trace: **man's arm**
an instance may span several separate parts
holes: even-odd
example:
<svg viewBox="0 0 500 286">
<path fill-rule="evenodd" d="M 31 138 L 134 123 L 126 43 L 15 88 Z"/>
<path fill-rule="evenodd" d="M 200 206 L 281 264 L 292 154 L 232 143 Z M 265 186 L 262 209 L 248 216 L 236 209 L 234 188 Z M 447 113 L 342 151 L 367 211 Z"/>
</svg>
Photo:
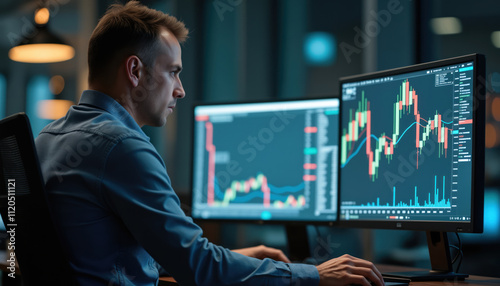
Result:
<svg viewBox="0 0 500 286">
<path fill-rule="evenodd" d="M 371 281 L 376 285 L 383 285 L 383 277 L 376 267 L 370 262 L 348 255 L 344 255 L 340 257 L 332 259 L 318 266 L 317 267 L 320 277 L 320 286 L 325 285 L 350 285 L 350 284 L 371 286 Z M 244 255 L 261 259 L 265 258 L 269 258 L 280 261 L 286 262 L 290 262 L 288 258 L 281 250 L 267 247 L 263 245 L 259 245 L 261 246 L 232 250 Z"/>
<path fill-rule="evenodd" d="M 233 251 L 213 244 L 202 236 L 202 230 L 181 210 L 179 200 L 172 189 L 163 162 L 151 145 L 136 139 L 128 139 L 119 145 L 110 154 L 103 182 L 107 198 L 115 213 L 119 214 L 125 225 L 140 244 L 177 280 L 186 285 L 215 285 L 220 282 L 243 285 L 314 285 L 342 285 L 357 284 L 370 286 L 370 281 L 379 286 L 383 285 L 383 278 L 373 264 L 367 261 L 346 255 L 328 261 L 316 267 L 311 265 L 284 263 L 287 259 L 282 252 L 264 246 Z M 272 257 L 276 260 L 257 258 Z"/>
<path fill-rule="evenodd" d="M 216 285 L 227 284 L 250 285 L 292 285 L 298 282 L 302 285 L 318 285 L 319 277 L 317 269 L 313 265 L 290 264 L 269 259 L 259 259 L 248 257 L 213 244 L 202 236 L 202 230 L 181 210 L 179 200 L 172 189 L 162 160 L 150 144 L 136 138 L 129 138 L 118 144 L 110 154 L 107 161 L 102 181 L 103 195 L 113 211 L 118 215 L 138 243 L 169 273 L 183 285 Z"/>
</svg>

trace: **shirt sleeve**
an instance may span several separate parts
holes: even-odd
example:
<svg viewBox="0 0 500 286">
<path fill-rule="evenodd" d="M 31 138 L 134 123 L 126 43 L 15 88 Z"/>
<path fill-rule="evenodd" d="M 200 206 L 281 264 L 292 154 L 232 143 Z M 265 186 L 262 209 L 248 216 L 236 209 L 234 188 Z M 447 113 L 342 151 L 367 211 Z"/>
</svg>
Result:
<svg viewBox="0 0 500 286">
<path fill-rule="evenodd" d="M 163 161 L 150 143 L 138 138 L 128 138 L 117 144 L 108 156 L 102 180 L 102 193 L 109 206 L 122 220 L 124 224 L 133 236 L 156 261 L 182 285 L 319 285 L 319 275 L 314 265 L 298 264 L 290 264 L 267 259 L 262 260 L 245 256 L 213 244 L 203 237 L 201 228 L 185 215 L 180 206 L 180 201 L 172 188 Z"/>
</svg>

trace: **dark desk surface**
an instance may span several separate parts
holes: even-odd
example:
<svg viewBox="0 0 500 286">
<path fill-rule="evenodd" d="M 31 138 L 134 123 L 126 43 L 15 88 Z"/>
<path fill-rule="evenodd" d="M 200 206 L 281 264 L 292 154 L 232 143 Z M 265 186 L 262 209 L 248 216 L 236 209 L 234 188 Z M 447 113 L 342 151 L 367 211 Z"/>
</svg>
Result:
<svg viewBox="0 0 500 286">
<path fill-rule="evenodd" d="M 417 282 L 411 282 L 410 285 L 413 286 L 432 286 L 455 285 L 500 285 L 500 278 L 496 278 L 480 276 L 470 275 L 468 278 L 462 281 L 439 281 Z M 377 265 L 377 267 L 382 273 L 391 272 L 410 271 L 421 270 L 425 269 L 419 269 L 408 267 L 397 266 L 389 265 Z"/>
<path fill-rule="evenodd" d="M 468 285 L 472 286 L 479 285 L 500 285 L 500 278 L 496 278 L 479 276 L 472 275 L 463 281 L 441 281 L 419 282 L 411 282 L 409 286 L 431 286 Z M 382 272 L 396 272 L 403 271 L 424 270 L 414 268 L 397 266 L 387 265 L 377 265 L 377 268 Z M 169 286 L 172 285 L 177 285 L 174 279 L 170 277 L 161 277 L 159 285 Z"/>
<path fill-rule="evenodd" d="M 410 285 L 413 286 L 427 286 L 460 285 L 500 285 L 500 278 L 496 278 L 479 276 L 472 275 L 463 281 L 452 281 L 438 282 L 434 281 L 426 282 L 411 282 Z M 415 270 L 423 270 L 414 268 L 398 266 L 388 265 L 377 265 L 377 268 L 383 273 L 388 272 L 410 271 Z M 8 266 L 7 259 L 7 253 L 4 251 L 0 251 L 0 270 L 8 273 L 7 266 Z M 178 285 L 172 277 L 161 277 L 160 280 L 159 285 L 169 286 L 172 285 Z M 17 274 L 19 274 L 18 269 L 16 269 Z"/>
</svg>

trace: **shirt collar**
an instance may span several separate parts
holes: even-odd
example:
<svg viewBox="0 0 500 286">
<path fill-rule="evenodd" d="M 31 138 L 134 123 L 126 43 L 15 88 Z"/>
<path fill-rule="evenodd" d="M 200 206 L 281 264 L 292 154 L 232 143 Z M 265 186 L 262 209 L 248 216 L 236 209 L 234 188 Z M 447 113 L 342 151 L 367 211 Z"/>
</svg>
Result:
<svg viewBox="0 0 500 286">
<path fill-rule="evenodd" d="M 90 106 L 104 110 L 112 115 L 118 119 L 122 123 L 129 128 L 138 132 L 142 135 L 149 140 L 149 138 L 144 132 L 125 108 L 119 103 L 114 99 L 106 94 L 98 91 L 92 90 L 85 90 L 83 92 L 78 105 L 85 105 Z"/>
</svg>

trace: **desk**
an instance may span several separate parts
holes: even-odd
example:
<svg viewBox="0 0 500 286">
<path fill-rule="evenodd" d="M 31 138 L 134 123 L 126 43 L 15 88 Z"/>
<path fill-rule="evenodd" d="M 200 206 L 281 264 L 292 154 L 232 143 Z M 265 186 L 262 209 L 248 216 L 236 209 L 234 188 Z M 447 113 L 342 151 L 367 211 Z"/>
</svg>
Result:
<svg viewBox="0 0 500 286">
<path fill-rule="evenodd" d="M 409 286 L 430 286 L 467 285 L 475 286 L 476 285 L 500 285 L 500 278 L 496 278 L 480 276 L 470 275 L 468 278 L 462 281 L 438 281 L 416 282 L 411 282 Z M 383 273 L 386 272 L 399 272 L 406 271 L 425 270 L 423 269 L 419 269 L 415 268 L 398 266 L 388 265 L 376 265 L 379 270 Z"/>
<path fill-rule="evenodd" d="M 411 282 L 409 286 L 439 286 L 462 285 L 476 286 L 491 285 L 500 285 L 500 278 L 496 278 L 479 276 L 472 275 L 463 281 L 447 281 L 443 282 L 439 281 L 419 282 Z M 396 272 L 403 271 L 424 270 L 415 268 L 387 265 L 377 265 L 377 268 L 382 272 Z M 161 277 L 159 284 L 165 286 L 177 285 L 172 277 Z"/>
<path fill-rule="evenodd" d="M 500 278 L 496 278 L 479 276 L 472 275 L 463 281 L 454 281 L 438 282 L 434 281 L 428 282 L 411 282 L 409 286 L 431 286 L 468 285 L 472 286 L 487 285 L 500 285 Z M 387 265 L 377 265 L 377 268 L 382 272 L 397 272 L 402 271 L 423 270 L 414 268 L 397 266 Z M 6 263 L 7 255 L 6 251 L 0 251 L 0 271 L 8 272 L 7 268 L 8 264 Z M 168 286 L 177 285 L 176 281 L 171 277 L 161 277 L 158 285 Z M 16 266 L 16 274 L 20 274 L 18 269 Z"/>
</svg>

